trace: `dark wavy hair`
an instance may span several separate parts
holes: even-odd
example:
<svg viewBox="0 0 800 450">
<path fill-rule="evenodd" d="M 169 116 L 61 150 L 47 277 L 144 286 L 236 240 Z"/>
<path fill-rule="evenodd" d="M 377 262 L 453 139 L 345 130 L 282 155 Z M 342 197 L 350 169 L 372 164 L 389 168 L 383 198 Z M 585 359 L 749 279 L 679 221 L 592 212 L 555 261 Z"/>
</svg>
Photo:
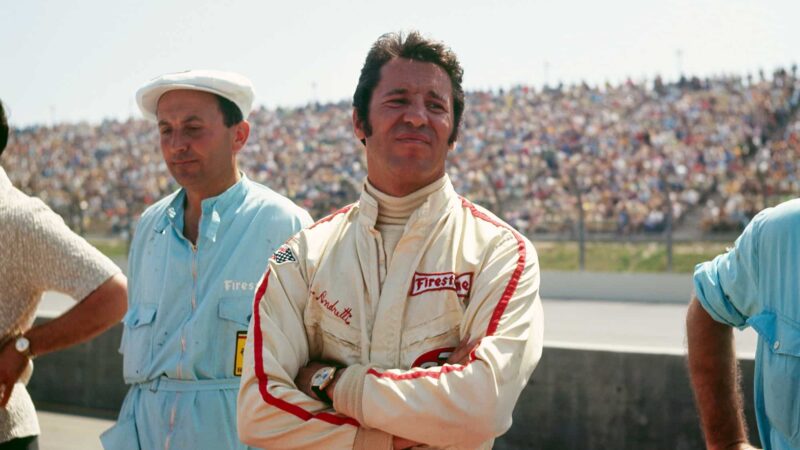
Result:
<svg viewBox="0 0 800 450">
<path fill-rule="evenodd" d="M 383 34 L 371 47 L 361 71 L 358 84 L 353 97 L 353 106 L 367 136 L 371 135 L 372 131 L 369 121 L 369 106 L 373 92 L 380 80 L 380 71 L 384 65 L 395 58 L 403 58 L 416 61 L 432 63 L 442 68 L 447 74 L 451 82 L 453 101 L 454 126 L 449 139 L 450 144 L 456 141 L 465 104 L 464 93 L 462 86 L 463 70 L 454 52 L 443 43 L 426 38 L 417 31 L 412 31 L 405 35 L 401 32 Z"/>
<path fill-rule="evenodd" d="M 6 114 L 3 105 L 2 101 L 0 101 L 0 156 L 3 152 L 7 144 L 9 135 L 9 128 Z"/>
</svg>

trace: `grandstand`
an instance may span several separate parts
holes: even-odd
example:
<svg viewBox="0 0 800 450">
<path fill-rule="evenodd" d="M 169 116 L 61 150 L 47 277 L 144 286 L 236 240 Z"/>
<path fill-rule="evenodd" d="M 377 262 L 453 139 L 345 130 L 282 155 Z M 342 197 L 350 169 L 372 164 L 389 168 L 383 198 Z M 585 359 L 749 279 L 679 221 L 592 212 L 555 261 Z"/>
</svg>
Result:
<svg viewBox="0 0 800 450">
<path fill-rule="evenodd" d="M 669 84 L 660 79 L 594 87 L 586 85 L 546 87 L 517 86 L 506 90 L 469 92 L 458 146 L 450 156 L 448 172 L 458 192 L 487 207 L 528 236 L 574 236 L 581 220 L 587 232 L 623 236 L 663 232 L 672 217 L 676 226 L 704 232 L 740 230 L 758 210 L 800 193 L 798 158 L 800 154 L 800 120 L 796 113 L 800 100 L 800 82 L 795 65 L 789 70 L 777 70 L 770 76 L 684 78 Z M 77 123 L 16 129 L 2 162 L 15 187 L 43 199 L 78 232 L 127 237 L 137 217 L 148 205 L 177 188 L 161 158 L 156 127 L 140 119 L 97 124 Z M 295 200 L 318 218 L 357 198 L 366 171 L 362 145 L 352 135 L 350 103 L 344 101 L 293 108 L 259 109 L 250 116 L 252 135 L 239 160 L 248 176 Z"/>
</svg>

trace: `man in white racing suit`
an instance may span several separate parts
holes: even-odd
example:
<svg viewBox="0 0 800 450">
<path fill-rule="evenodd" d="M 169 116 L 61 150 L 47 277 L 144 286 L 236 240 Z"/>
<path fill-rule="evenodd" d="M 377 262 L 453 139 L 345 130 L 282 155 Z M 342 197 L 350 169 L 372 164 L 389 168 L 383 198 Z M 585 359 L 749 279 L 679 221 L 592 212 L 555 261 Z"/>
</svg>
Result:
<svg viewBox="0 0 800 450">
<path fill-rule="evenodd" d="M 490 449 L 494 439 L 510 427 L 513 408 L 541 356 L 543 327 L 537 254 L 529 241 L 494 215 L 456 194 L 444 170 L 447 152 L 454 148 L 464 103 L 461 68 L 450 48 L 414 33 L 384 35 L 373 45 L 364 65 L 354 97 L 354 133 L 366 146 L 368 174 L 360 200 L 300 232 L 273 254 L 255 296 L 253 317 L 248 334 L 238 407 L 239 437 L 248 445 L 266 448 L 408 448 L 417 446 Z"/>
</svg>

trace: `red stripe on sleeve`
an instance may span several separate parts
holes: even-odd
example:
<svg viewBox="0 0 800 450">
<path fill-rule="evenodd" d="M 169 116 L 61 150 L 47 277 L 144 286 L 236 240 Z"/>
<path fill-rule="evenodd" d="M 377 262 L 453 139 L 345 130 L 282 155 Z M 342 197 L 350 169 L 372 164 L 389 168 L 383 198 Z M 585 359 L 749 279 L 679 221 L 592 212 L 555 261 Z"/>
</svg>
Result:
<svg viewBox="0 0 800 450">
<path fill-rule="evenodd" d="M 263 338 L 259 310 L 259 306 L 260 300 L 266 291 L 268 286 L 271 269 L 268 269 L 255 294 L 253 315 L 254 319 L 254 358 L 255 370 L 259 385 L 259 391 L 264 401 L 269 404 L 294 415 L 304 421 L 315 419 L 321 420 L 334 425 L 351 425 L 359 428 L 360 424 L 356 420 L 348 417 L 325 412 L 314 414 L 297 405 L 285 401 L 270 394 L 268 388 L 268 377 L 263 368 L 263 357 L 262 350 Z"/>
<path fill-rule="evenodd" d="M 510 300 L 517 288 L 520 279 L 524 269 L 526 258 L 526 250 L 524 241 L 517 231 L 512 228 L 493 219 L 484 213 L 480 212 L 473 204 L 464 198 L 462 198 L 462 205 L 470 209 L 474 217 L 484 220 L 494 225 L 511 231 L 517 241 L 518 255 L 518 260 L 514 271 L 494 311 L 485 336 L 490 336 L 495 333 L 504 312 Z"/>
</svg>

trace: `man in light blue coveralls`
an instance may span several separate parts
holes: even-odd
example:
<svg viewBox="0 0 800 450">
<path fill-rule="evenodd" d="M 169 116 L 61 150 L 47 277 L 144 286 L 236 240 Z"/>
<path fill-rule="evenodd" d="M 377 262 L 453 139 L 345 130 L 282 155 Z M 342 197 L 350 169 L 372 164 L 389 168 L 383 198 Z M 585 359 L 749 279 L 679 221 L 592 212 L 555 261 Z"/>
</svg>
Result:
<svg viewBox="0 0 800 450">
<path fill-rule="evenodd" d="M 124 357 L 124 379 L 131 386 L 121 410 L 117 424 L 100 437 L 105 448 L 117 450 L 212 450 L 248 448 L 237 439 L 236 404 L 246 332 L 251 315 L 254 290 L 267 265 L 266 255 L 270 255 L 287 239 L 312 221 L 308 213 L 268 188 L 249 180 L 238 168 L 235 155 L 245 146 L 251 128 L 245 119 L 252 108 L 253 90 L 249 80 L 237 74 L 213 71 L 191 71 L 160 76 L 139 89 L 136 101 L 146 118 L 157 121 L 162 152 L 167 168 L 182 188 L 148 208 L 142 216 L 133 239 L 129 259 L 129 312 L 125 317 L 121 351 Z"/>
<path fill-rule="evenodd" d="M 731 327 L 743 328 L 750 326 L 759 334 L 755 365 L 755 408 L 761 442 L 765 449 L 779 450 L 800 449 L 800 198 L 763 210 L 750 223 L 730 251 L 696 267 L 694 278 L 696 297 L 692 300 L 687 317 L 690 373 L 708 449 L 750 449 L 744 419 Z"/>
</svg>

